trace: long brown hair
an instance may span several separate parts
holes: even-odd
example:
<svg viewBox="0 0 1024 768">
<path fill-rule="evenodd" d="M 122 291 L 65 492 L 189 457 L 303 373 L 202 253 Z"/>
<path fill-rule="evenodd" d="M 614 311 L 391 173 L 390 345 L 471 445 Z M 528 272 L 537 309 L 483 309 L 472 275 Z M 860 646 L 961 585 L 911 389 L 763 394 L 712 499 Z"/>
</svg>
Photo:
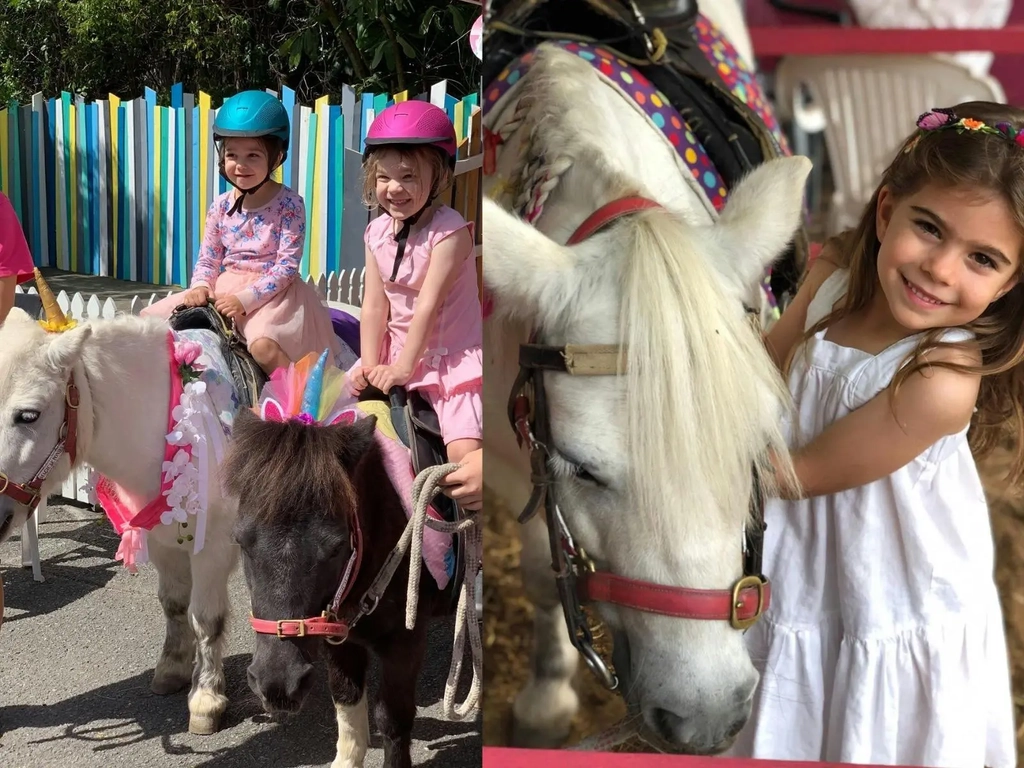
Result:
<svg viewBox="0 0 1024 768">
<path fill-rule="evenodd" d="M 901 145 L 870 200 L 858 225 L 825 244 L 835 262 L 849 270 L 849 288 L 842 304 L 806 331 L 799 345 L 840 318 L 869 306 L 879 288 L 876 266 L 880 243 L 876 229 L 876 213 L 881 190 L 886 187 L 897 202 L 929 185 L 994 193 L 1008 203 L 1020 232 L 1024 233 L 1024 147 L 1003 136 L 949 129 L 915 132 Z M 988 307 L 979 318 L 963 327 L 975 334 L 975 342 L 944 342 L 939 340 L 947 328 L 929 329 L 895 375 L 890 389 L 894 409 L 897 391 L 909 376 L 932 365 L 982 377 L 976 408 L 969 432 L 969 443 L 976 457 L 982 458 L 999 445 L 1012 444 L 1015 451 L 1008 478 L 1014 483 L 1024 477 L 1024 339 L 1024 290 L 1019 283 Z M 988 102 L 966 102 L 951 108 L 958 117 L 979 120 L 992 127 L 1005 122 L 1016 131 L 1024 129 L 1024 110 Z M 978 366 L 923 359 L 928 352 L 941 348 L 966 349 L 973 344 L 980 348 L 982 363 Z M 1024 253 L 1015 276 L 1019 282 L 1024 274 Z"/>
</svg>

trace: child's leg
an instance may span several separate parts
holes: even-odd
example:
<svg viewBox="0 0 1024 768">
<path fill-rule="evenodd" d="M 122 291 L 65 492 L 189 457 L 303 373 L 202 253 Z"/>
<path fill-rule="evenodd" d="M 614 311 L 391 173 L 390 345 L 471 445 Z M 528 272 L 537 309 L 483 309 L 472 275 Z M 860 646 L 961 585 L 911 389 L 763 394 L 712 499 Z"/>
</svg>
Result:
<svg viewBox="0 0 1024 768">
<path fill-rule="evenodd" d="M 266 374 L 270 376 L 276 369 L 286 367 L 292 362 L 284 352 L 277 342 L 269 338 L 261 337 L 249 343 L 248 348 L 250 353 Z"/>
<path fill-rule="evenodd" d="M 169 319 L 177 307 L 183 303 L 183 299 L 188 290 L 171 294 L 156 302 L 149 306 L 143 308 L 139 311 L 140 316 L 156 317 L 163 319 Z"/>
<path fill-rule="evenodd" d="M 480 391 L 463 392 L 445 398 L 431 389 L 424 393 L 436 412 L 450 462 L 459 463 L 469 452 L 482 448 L 482 395 Z"/>
</svg>

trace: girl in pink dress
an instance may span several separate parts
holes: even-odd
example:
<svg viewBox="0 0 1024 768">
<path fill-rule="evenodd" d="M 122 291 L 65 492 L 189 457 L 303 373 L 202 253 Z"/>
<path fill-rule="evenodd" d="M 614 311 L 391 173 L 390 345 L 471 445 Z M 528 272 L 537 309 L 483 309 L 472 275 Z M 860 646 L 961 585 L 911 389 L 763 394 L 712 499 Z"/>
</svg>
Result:
<svg viewBox="0 0 1024 768">
<path fill-rule="evenodd" d="M 247 341 L 249 352 L 268 375 L 314 351 L 317 355 L 328 349 L 337 365 L 342 365 L 342 347 L 333 330 L 329 311 L 317 292 L 300 278 L 299 269 L 305 238 L 306 215 L 303 199 L 287 187 L 270 179 L 270 175 L 285 159 L 289 134 L 288 114 L 278 99 L 261 91 L 245 91 L 230 98 L 217 113 L 213 138 L 219 142 L 220 172 L 235 188 L 216 198 L 208 212 L 204 237 L 189 290 L 170 295 L 140 313 L 168 318 L 178 305 L 201 306 L 211 301 L 219 312 L 232 320 Z"/>
<path fill-rule="evenodd" d="M 455 130 L 444 111 L 426 102 L 410 101 L 390 106 L 377 117 L 367 133 L 364 160 L 364 198 L 368 205 L 378 205 L 384 213 L 369 224 L 364 235 L 367 267 L 360 318 L 362 357 L 351 370 L 352 387 L 355 394 L 370 384 L 387 393 L 394 385 L 420 391 L 436 412 L 450 461 L 455 463 L 482 446 L 482 313 L 477 287 L 473 225 L 454 210 L 438 202 L 435 196 L 451 182 L 456 156 Z"/>
</svg>

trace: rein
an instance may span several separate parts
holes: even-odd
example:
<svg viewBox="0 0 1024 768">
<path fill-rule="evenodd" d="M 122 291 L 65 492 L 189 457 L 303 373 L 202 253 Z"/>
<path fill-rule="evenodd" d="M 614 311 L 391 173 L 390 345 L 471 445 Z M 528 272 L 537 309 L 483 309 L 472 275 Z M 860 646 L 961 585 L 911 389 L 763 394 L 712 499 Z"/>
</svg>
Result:
<svg viewBox="0 0 1024 768">
<path fill-rule="evenodd" d="M 59 433 L 57 442 L 39 469 L 28 483 L 22 484 L 14 482 L 0 470 L 0 496 L 5 496 L 17 503 L 29 508 L 29 520 L 41 501 L 41 486 L 62 455 L 67 453 L 73 465 L 77 455 L 79 392 L 71 373 L 65 391 L 65 406 L 64 417 Z"/>
<path fill-rule="evenodd" d="M 520 345 L 519 372 L 509 397 L 508 416 L 520 447 L 529 446 L 533 492 L 518 519 L 521 524 L 533 518 L 543 505 L 547 518 L 552 567 L 571 642 L 604 686 L 611 690 L 618 688 L 618 678 L 593 647 L 593 636 L 582 608 L 582 602 L 600 601 L 654 614 L 689 619 L 729 621 L 731 626 L 742 631 L 755 623 L 769 606 L 771 593 L 769 581 L 761 574 L 764 523 L 762 491 L 756 469 L 751 507 L 754 524 L 744 532 L 743 576 L 729 589 L 697 589 L 672 586 L 623 577 L 597 568 L 584 549 L 576 544 L 551 489 L 554 483 L 549 467 L 551 434 L 543 371 L 579 376 L 622 375 L 625 371 L 624 348 L 620 345 L 544 345 L 535 343 L 536 330 L 528 343 Z M 649 199 L 636 196 L 620 198 L 599 208 L 580 225 L 566 243 L 577 244 L 626 215 L 662 207 Z"/>
</svg>

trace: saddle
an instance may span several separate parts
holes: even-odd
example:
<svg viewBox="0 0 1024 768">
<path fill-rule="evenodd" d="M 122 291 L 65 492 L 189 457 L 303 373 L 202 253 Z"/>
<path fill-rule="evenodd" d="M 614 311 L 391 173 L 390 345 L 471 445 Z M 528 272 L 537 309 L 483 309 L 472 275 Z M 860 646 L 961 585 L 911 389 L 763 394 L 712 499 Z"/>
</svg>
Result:
<svg viewBox="0 0 1024 768">
<path fill-rule="evenodd" d="M 223 355 L 228 364 L 240 402 L 244 406 L 250 408 L 258 404 L 260 393 L 268 378 L 264 371 L 249 353 L 244 336 L 236 329 L 232 320 L 228 320 L 217 311 L 212 304 L 196 307 L 189 307 L 183 304 L 175 308 L 169 320 L 172 330 L 207 330 L 212 332 L 218 337 Z"/>
<path fill-rule="evenodd" d="M 387 395 L 369 383 L 358 397 L 358 401 L 377 400 L 389 403 L 392 425 L 404 445 L 410 450 L 414 474 L 418 475 L 425 469 L 447 463 L 448 459 L 437 415 L 425 398 L 416 390 L 408 391 L 402 387 L 394 386 Z M 455 570 L 451 580 L 453 609 L 457 603 L 464 578 L 465 553 L 459 537 L 453 536 L 452 550 L 454 556 Z M 453 500 L 439 491 L 430 503 L 446 522 L 453 523 L 460 521 L 466 517 L 461 507 Z"/>
<path fill-rule="evenodd" d="M 718 73 L 699 48 L 692 28 L 699 14 L 696 0 L 663 4 L 666 12 L 644 18 L 635 13 L 633 4 L 627 0 L 511 0 L 493 3 L 484 48 L 483 75 L 484 91 L 511 61 L 548 39 L 566 39 L 600 43 L 634 65 L 668 98 L 700 141 L 729 190 L 762 162 L 784 155 L 781 148 L 759 115 L 727 88 Z M 781 309 L 791 300 L 808 259 L 808 238 L 802 226 L 787 250 L 772 267 L 771 288 Z"/>
</svg>

